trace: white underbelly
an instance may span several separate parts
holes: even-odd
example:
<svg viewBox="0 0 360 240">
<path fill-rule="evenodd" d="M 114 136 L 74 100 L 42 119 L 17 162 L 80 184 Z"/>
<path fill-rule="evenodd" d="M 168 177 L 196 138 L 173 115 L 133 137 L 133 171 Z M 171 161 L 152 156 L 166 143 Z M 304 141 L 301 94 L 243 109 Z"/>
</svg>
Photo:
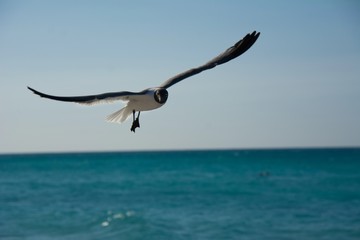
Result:
<svg viewBox="0 0 360 240">
<path fill-rule="evenodd" d="M 147 111 L 151 110 L 156 109 L 164 105 L 157 102 L 155 100 L 152 94 L 145 94 L 147 95 L 137 96 L 135 97 L 129 101 L 127 107 L 133 110 L 138 111 Z"/>
</svg>

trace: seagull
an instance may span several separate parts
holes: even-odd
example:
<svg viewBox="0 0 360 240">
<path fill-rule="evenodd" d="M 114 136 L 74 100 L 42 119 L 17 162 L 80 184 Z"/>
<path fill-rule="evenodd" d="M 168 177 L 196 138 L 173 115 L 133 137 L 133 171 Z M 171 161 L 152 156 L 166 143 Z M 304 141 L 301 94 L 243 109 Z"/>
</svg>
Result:
<svg viewBox="0 0 360 240">
<path fill-rule="evenodd" d="M 107 117 L 107 121 L 122 123 L 132 114 L 133 123 L 130 130 L 135 133 L 135 129 L 140 127 L 139 119 L 140 115 L 140 112 L 153 110 L 161 107 L 165 104 L 168 98 L 168 93 L 167 89 L 179 82 L 194 75 L 198 74 L 203 71 L 210 69 L 236 58 L 245 52 L 255 43 L 261 33 L 254 31 L 248 34 L 232 46 L 208 62 L 198 67 L 192 68 L 170 78 L 157 87 L 149 88 L 139 92 L 132 92 L 128 91 L 112 92 L 95 95 L 79 96 L 59 96 L 49 95 L 38 91 L 30 87 L 27 88 L 41 97 L 58 101 L 79 103 L 85 105 L 92 105 L 100 103 L 109 103 L 120 100 L 127 102 L 125 107 L 113 113 Z M 135 118 L 136 112 L 138 113 Z"/>
</svg>

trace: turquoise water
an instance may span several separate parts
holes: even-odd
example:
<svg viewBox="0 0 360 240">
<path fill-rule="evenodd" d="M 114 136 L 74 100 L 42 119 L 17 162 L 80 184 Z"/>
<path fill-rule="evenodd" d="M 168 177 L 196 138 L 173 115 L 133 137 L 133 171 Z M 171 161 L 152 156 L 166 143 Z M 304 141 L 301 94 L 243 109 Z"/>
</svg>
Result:
<svg viewBox="0 0 360 240">
<path fill-rule="evenodd" d="M 0 155 L 0 239 L 12 240 L 23 239 L 45 240 L 52 239 L 183 239 L 360 239 L 360 149 L 291 149 L 289 150 L 249 150 L 203 151 L 141 152 Z"/>
</svg>

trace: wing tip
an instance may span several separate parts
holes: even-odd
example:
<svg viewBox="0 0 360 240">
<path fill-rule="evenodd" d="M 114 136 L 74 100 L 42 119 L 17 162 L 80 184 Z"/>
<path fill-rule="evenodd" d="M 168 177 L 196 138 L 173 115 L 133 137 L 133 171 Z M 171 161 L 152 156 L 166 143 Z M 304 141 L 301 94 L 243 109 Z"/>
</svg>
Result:
<svg viewBox="0 0 360 240">
<path fill-rule="evenodd" d="M 33 92 L 36 91 L 34 89 L 28 86 L 27 85 L 27 89 L 28 89 Z"/>
<path fill-rule="evenodd" d="M 260 32 L 255 31 L 253 32 L 254 34 L 255 41 L 260 35 Z"/>
<path fill-rule="evenodd" d="M 253 38 L 254 43 L 260 35 L 260 32 L 255 30 L 256 31 L 253 31 L 250 35 L 250 32 L 247 36 L 251 37 L 252 40 Z"/>
<path fill-rule="evenodd" d="M 38 95 L 42 97 L 43 94 L 36 90 L 28 86 L 26 87 L 35 94 Z"/>
</svg>

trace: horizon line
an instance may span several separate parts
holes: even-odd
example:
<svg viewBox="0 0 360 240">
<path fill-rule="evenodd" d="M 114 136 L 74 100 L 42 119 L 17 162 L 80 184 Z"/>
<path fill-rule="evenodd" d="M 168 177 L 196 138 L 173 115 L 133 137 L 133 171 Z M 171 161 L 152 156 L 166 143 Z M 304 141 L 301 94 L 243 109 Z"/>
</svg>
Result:
<svg viewBox="0 0 360 240">
<path fill-rule="evenodd" d="M 140 153 L 163 152 L 192 152 L 229 151 L 266 151 L 297 150 L 336 150 L 359 149 L 360 151 L 360 146 L 300 146 L 287 147 L 252 147 L 240 148 L 242 147 L 236 148 L 191 148 L 185 149 L 187 148 L 181 149 L 154 149 L 124 150 L 81 150 L 59 151 L 37 151 L 31 152 L 33 151 L 25 152 L 0 152 L 0 156 L 3 155 L 38 155 L 45 154 L 43 155 L 50 154 L 82 154 L 115 153 Z"/>
</svg>

